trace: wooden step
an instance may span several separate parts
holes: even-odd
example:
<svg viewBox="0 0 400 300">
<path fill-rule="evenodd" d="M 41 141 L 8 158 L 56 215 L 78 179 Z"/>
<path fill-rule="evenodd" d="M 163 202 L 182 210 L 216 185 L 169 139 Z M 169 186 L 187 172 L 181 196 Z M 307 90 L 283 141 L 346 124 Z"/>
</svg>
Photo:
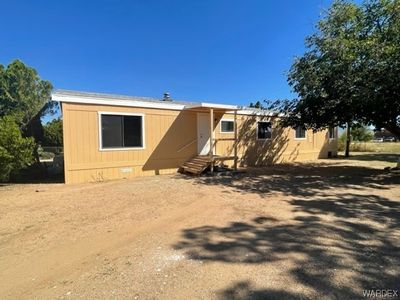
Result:
<svg viewBox="0 0 400 300">
<path fill-rule="evenodd" d="M 184 171 L 189 173 L 196 174 L 196 175 L 201 173 L 203 171 L 199 169 L 194 169 L 187 167 L 183 167 L 183 169 Z"/>
<path fill-rule="evenodd" d="M 194 168 L 199 167 L 200 167 L 200 168 L 204 166 L 204 162 L 203 164 L 190 161 L 183 164 L 185 165 L 182 166 L 196 167 Z"/>
<path fill-rule="evenodd" d="M 183 171 L 189 173 L 191 173 L 197 175 L 201 174 L 211 163 L 211 161 L 210 157 L 206 156 L 197 156 L 185 162 L 182 166 Z"/>
<path fill-rule="evenodd" d="M 211 160 L 211 159 L 207 157 L 203 158 L 200 158 L 196 157 L 190 160 L 191 161 L 206 162 L 210 162 Z"/>
</svg>

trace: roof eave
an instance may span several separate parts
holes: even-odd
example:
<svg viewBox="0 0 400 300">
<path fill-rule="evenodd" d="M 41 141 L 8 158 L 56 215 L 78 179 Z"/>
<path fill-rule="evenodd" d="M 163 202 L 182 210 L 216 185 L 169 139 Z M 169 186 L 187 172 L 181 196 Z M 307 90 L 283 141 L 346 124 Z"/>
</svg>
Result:
<svg viewBox="0 0 400 300">
<path fill-rule="evenodd" d="M 53 101 L 68 103 L 86 104 L 99 105 L 107 105 L 118 106 L 131 107 L 154 108 L 162 109 L 179 110 L 183 110 L 186 105 L 170 103 L 160 101 L 160 103 L 153 102 L 149 102 L 137 100 L 126 100 L 107 98 L 108 99 L 102 98 L 96 98 L 96 99 L 89 97 L 69 95 L 66 95 L 58 93 L 53 93 L 51 99 Z"/>
</svg>

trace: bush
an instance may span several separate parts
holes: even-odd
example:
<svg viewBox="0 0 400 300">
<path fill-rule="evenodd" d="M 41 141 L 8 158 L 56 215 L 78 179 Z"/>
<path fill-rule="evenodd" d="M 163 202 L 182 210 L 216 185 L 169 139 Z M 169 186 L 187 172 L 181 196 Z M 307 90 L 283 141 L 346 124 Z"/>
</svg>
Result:
<svg viewBox="0 0 400 300">
<path fill-rule="evenodd" d="M 0 182 L 8 181 L 11 174 L 17 174 L 22 169 L 30 165 L 34 160 L 33 152 L 35 145 L 33 138 L 23 138 L 19 129 L 13 118 L 6 116 L 0 119 Z"/>
</svg>

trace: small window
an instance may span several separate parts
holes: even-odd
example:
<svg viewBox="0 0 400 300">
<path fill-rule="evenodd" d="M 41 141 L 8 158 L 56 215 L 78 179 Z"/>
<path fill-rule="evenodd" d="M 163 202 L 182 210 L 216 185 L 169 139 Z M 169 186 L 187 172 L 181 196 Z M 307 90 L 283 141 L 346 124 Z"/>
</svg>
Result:
<svg viewBox="0 0 400 300">
<path fill-rule="evenodd" d="M 220 123 L 221 129 L 221 133 L 233 133 L 234 131 L 234 121 L 226 120 L 221 120 L 221 125 Z"/>
<path fill-rule="evenodd" d="M 117 115 L 101 114 L 101 149 L 128 148 L 143 148 L 143 116 L 133 115 Z"/>
<path fill-rule="evenodd" d="M 295 138 L 298 139 L 305 139 L 306 137 L 306 128 L 305 130 L 304 126 L 298 126 L 295 130 Z"/>
<path fill-rule="evenodd" d="M 266 139 L 271 139 L 272 135 L 272 129 L 271 122 L 258 122 L 257 127 L 257 139 L 261 139 L 259 140 Z"/>
<path fill-rule="evenodd" d="M 335 128 L 333 127 L 329 127 L 329 137 L 330 139 L 334 139 L 336 138 L 335 133 Z"/>
</svg>

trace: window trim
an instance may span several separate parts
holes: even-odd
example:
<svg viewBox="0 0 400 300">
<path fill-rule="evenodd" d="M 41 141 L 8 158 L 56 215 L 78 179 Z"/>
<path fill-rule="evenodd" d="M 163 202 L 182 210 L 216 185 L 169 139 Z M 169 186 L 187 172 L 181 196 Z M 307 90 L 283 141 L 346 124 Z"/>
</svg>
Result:
<svg viewBox="0 0 400 300">
<path fill-rule="evenodd" d="M 294 131 L 294 140 L 297 140 L 302 141 L 307 140 L 307 129 L 303 128 L 305 129 L 305 137 L 303 138 L 297 138 L 296 135 L 297 128 L 295 128 Z M 299 125 L 298 127 L 300 127 Z"/>
<path fill-rule="evenodd" d="M 104 111 L 98 111 L 98 127 L 99 147 L 99 151 L 122 151 L 141 150 L 146 149 L 145 144 L 145 114 L 141 113 L 116 112 Z M 142 146 L 140 147 L 130 147 L 110 148 L 103 148 L 102 145 L 102 125 L 101 123 L 102 119 L 102 115 L 106 115 L 127 116 L 140 116 L 142 119 Z"/>
<path fill-rule="evenodd" d="M 231 134 L 235 132 L 235 124 L 234 119 L 221 119 L 220 122 L 219 126 L 220 128 L 220 133 L 223 134 Z M 225 121 L 232 122 L 233 124 L 233 131 L 222 131 L 222 122 Z"/>
<path fill-rule="evenodd" d="M 256 140 L 264 141 L 269 140 L 273 139 L 272 138 L 273 131 L 272 122 L 270 121 L 257 121 L 256 134 Z M 258 124 L 261 123 L 270 123 L 271 125 L 271 137 L 269 138 L 258 138 L 258 134 L 259 128 Z"/>
</svg>

